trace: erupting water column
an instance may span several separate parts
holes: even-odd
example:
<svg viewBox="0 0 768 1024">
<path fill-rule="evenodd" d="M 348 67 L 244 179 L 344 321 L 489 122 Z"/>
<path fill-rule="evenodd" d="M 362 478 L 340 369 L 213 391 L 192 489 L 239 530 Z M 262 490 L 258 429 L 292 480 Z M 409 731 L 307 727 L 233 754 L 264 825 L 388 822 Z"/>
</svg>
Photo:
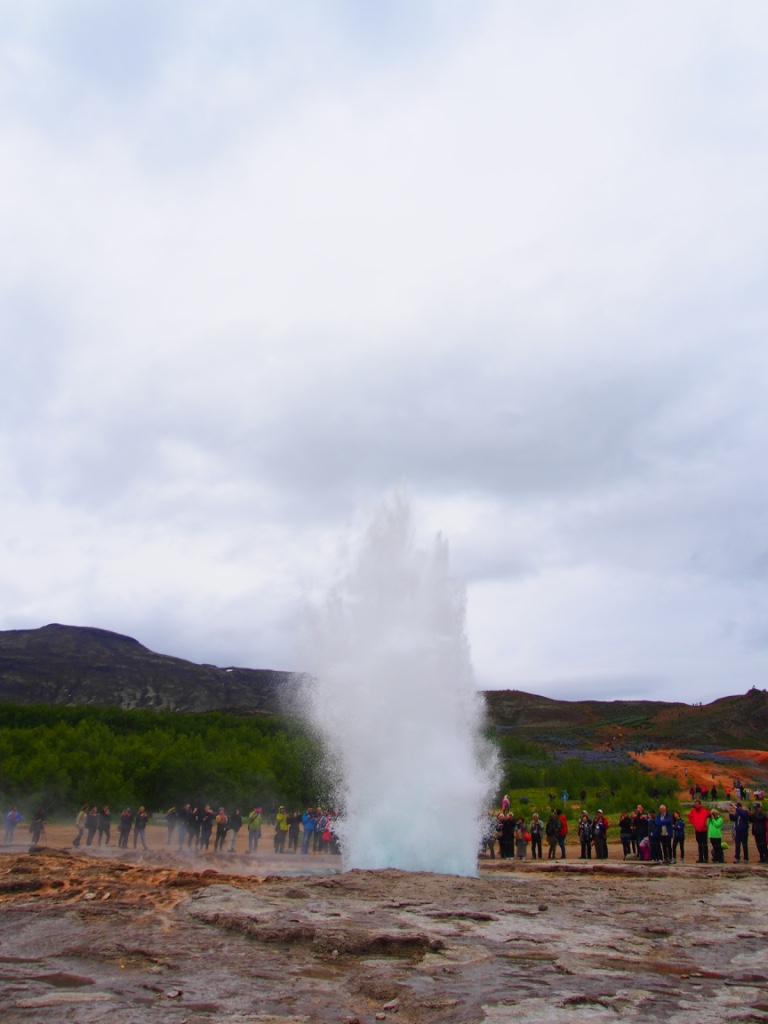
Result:
<svg viewBox="0 0 768 1024">
<path fill-rule="evenodd" d="M 397 868 L 469 875 L 476 874 L 478 846 L 484 807 L 495 781 L 496 761 L 482 735 L 483 706 L 474 684 L 465 627 L 465 593 L 449 572 L 447 544 L 439 534 L 430 553 L 417 550 L 413 545 L 410 508 L 401 498 L 382 505 L 369 528 L 353 568 L 311 617 L 311 653 L 313 681 L 303 695 L 311 723 L 324 742 L 334 800 L 344 809 L 341 832 L 345 868 Z"/>
</svg>

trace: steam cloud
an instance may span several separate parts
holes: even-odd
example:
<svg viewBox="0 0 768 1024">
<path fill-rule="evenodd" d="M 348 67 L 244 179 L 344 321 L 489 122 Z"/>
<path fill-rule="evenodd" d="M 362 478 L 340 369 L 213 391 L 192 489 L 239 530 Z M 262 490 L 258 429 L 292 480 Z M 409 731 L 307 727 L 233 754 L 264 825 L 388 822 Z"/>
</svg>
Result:
<svg viewBox="0 0 768 1024">
<path fill-rule="evenodd" d="M 474 683 L 465 625 L 465 590 L 450 574 L 447 541 L 439 534 L 430 553 L 416 549 L 413 542 L 411 509 L 405 500 L 398 498 L 382 504 L 372 521 L 351 570 L 311 615 L 310 657 L 313 677 L 304 694 L 310 723 L 324 742 L 333 797 L 345 811 L 340 826 L 345 868 L 394 868 L 475 875 L 483 810 L 496 778 L 496 761 L 489 744 L 482 738 L 483 705 Z"/>
</svg>

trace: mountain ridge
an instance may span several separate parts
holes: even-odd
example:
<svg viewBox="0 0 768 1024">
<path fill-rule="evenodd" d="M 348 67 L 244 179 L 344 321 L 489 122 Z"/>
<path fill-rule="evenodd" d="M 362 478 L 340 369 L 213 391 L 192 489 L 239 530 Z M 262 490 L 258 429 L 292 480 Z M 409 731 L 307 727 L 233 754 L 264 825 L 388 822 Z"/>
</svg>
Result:
<svg viewBox="0 0 768 1024">
<path fill-rule="evenodd" d="M 111 706 L 132 710 L 220 711 L 268 715 L 289 714 L 300 674 L 264 669 L 204 665 L 152 651 L 132 637 L 99 628 L 52 623 L 36 629 L 0 631 L 0 709 L 3 702 Z M 751 746 L 768 749 L 768 692 L 754 688 L 743 695 L 724 696 L 706 705 L 658 701 L 563 701 L 514 689 L 483 691 L 489 722 L 501 730 L 513 730 L 529 736 L 545 735 L 554 741 L 576 739 L 583 745 L 598 746 L 620 742 L 622 746 L 670 743 L 680 746 Z"/>
</svg>

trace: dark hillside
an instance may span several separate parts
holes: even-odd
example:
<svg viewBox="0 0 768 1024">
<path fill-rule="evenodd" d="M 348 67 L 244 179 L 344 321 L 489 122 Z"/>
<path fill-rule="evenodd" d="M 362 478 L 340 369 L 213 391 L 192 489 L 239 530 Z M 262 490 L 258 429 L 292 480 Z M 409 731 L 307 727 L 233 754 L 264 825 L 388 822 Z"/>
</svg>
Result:
<svg viewBox="0 0 768 1024">
<path fill-rule="evenodd" d="M 99 629 L 52 624 L 39 629 L 0 631 L 0 701 L 60 705 L 91 705 L 132 709 L 190 711 L 231 711 L 247 714 L 279 714 L 287 709 L 282 700 L 293 692 L 295 684 L 291 673 L 195 664 L 181 659 L 152 652 L 130 637 Z M 725 697 L 705 706 L 656 701 L 561 701 L 516 690 L 484 692 L 490 723 L 526 738 L 560 746 L 575 743 L 585 748 L 612 745 L 621 750 L 650 746 L 743 748 L 768 749 L 768 692 L 752 688 L 746 695 Z"/>
<path fill-rule="evenodd" d="M 291 687 L 292 675 L 283 672 L 197 665 L 184 660 L 152 652 L 132 638 L 101 629 L 51 624 L 39 629 L 0 631 L 0 701 L 70 705 L 85 704 L 137 709 L 187 711 L 234 710 L 246 713 L 278 714 L 280 694 Z"/>
<path fill-rule="evenodd" d="M 706 705 L 699 705 L 654 701 L 558 701 L 515 690 L 484 692 L 490 720 L 494 725 L 514 729 L 520 736 L 530 738 L 545 737 L 551 740 L 576 739 L 586 746 L 612 743 L 618 748 L 653 746 L 689 747 L 750 747 L 762 750 L 768 749 L 768 692 L 754 688 L 745 694 L 725 697 Z"/>
</svg>

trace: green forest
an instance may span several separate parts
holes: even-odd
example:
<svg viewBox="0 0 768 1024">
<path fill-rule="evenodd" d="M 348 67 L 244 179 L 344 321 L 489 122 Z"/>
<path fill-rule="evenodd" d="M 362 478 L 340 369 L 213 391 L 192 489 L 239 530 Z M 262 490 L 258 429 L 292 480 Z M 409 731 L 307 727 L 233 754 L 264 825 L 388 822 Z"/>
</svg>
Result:
<svg viewBox="0 0 768 1024">
<path fill-rule="evenodd" d="M 274 802 L 297 808 L 326 801 L 328 795 L 321 772 L 322 754 L 319 744 L 308 731 L 292 719 L 215 713 L 192 714 L 76 706 L 22 705 L 0 704 L 0 809 L 16 803 L 28 813 L 41 806 L 50 815 L 67 814 L 82 804 L 143 805 L 155 813 L 186 800 L 243 809 Z M 543 746 L 508 734 L 498 737 L 492 728 L 487 735 L 498 747 L 502 773 L 498 794 L 508 793 L 516 808 L 520 803 L 543 809 L 551 791 L 558 800 L 565 789 L 574 800 L 582 787 L 607 811 L 652 802 L 654 790 L 665 796 L 675 783 L 628 765 L 594 764 L 588 751 L 565 760 L 555 758 Z"/>
<path fill-rule="evenodd" d="M 143 805 L 154 812 L 188 800 L 251 808 L 255 801 L 267 805 L 273 800 L 299 807 L 318 800 L 317 783 L 320 752 L 317 742 L 295 722 L 267 717 L 250 717 L 219 713 L 185 714 L 171 712 L 129 711 L 113 708 L 1 704 L 0 709 L 0 799 L 4 805 L 15 802 L 28 810 L 41 806 L 53 814 L 84 804 Z"/>
</svg>

